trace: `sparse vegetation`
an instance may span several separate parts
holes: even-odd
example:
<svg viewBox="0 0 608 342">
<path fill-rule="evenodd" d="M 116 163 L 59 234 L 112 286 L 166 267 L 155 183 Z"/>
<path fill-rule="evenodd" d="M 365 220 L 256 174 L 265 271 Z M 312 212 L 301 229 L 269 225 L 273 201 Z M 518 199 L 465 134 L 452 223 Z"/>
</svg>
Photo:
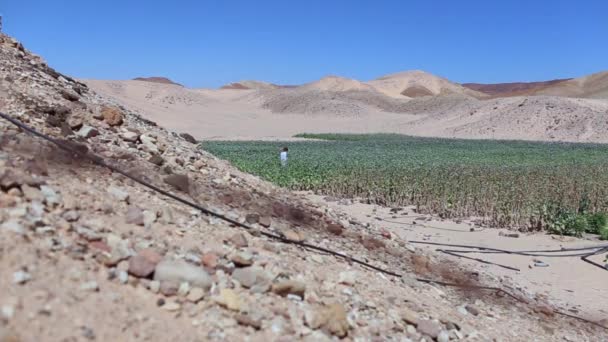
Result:
<svg viewBox="0 0 608 342">
<path fill-rule="evenodd" d="M 390 134 L 359 135 L 321 134 L 300 134 L 301 138 L 311 138 L 323 140 L 288 142 L 224 142 L 212 141 L 203 143 L 205 149 L 220 157 L 228 160 L 241 169 L 288 188 L 302 190 L 313 190 L 324 194 L 364 198 L 371 202 L 386 205 L 415 205 L 422 211 L 435 213 L 443 217 L 480 217 L 488 224 L 536 230 L 545 229 L 558 234 L 579 235 L 585 232 L 596 233 L 608 238 L 608 217 L 603 213 L 608 212 L 608 146 L 594 144 L 548 143 L 513 141 L 492 141 L 421 138 Z M 279 148 L 286 144 L 290 147 L 289 167 L 281 169 L 278 157 Z"/>
</svg>

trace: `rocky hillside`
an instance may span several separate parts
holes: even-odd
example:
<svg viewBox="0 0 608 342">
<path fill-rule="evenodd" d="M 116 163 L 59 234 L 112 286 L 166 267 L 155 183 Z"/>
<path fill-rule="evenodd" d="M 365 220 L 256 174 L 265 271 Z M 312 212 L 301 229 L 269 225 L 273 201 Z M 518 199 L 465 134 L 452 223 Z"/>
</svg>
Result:
<svg viewBox="0 0 608 342">
<path fill-rule="evenodd" d="M 240 341 L 333 340 L 360 341 L 383 340 L 414 341 L 528 341 L 532 338 L 549 341 L 596 341 L 608 338 L 603 330 L 556 315 L 547 299 L 510 288 L 525 304 L 491 292 L 464 292 L 415 280 L 421 278 L 468 284 L 502 285 L 479 270 L 468 270 L 416 248 L 373 225 L 363 226 L 353 219 L 243 173 L 199 150 L 190 136 L 172 133 L 104 99 L 77 81 L 54 70 L 12 38 L 0 34 L 0 111 L 42 132 L 60 140 L 97 160 L 101 159 L 163 189 L 253 227 L 249 232 L 175 201 L 53 145 L 0 120 L 0 302 L 0 341 L 154 341 L 183 340 Z M 373 271 L 342 259 L 263 237 L 261 231 L 274 232 L 294 241 L 304 241 L 340 251 L 404 275 L 400 278 Z"/>
</svg>

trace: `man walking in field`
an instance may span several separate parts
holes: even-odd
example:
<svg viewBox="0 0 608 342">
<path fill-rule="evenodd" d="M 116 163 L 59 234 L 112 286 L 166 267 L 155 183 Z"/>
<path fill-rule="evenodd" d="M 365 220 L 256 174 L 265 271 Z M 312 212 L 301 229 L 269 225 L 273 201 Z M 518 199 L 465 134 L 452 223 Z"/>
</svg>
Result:
<svg viewBox="0 0 608 342">
<path fill-rule="evenodd" d="M 282 168 L 287 166 L 287 156 L 288 148 L 284 146 L 280 153 L 280 160 Z"/>
</svg>

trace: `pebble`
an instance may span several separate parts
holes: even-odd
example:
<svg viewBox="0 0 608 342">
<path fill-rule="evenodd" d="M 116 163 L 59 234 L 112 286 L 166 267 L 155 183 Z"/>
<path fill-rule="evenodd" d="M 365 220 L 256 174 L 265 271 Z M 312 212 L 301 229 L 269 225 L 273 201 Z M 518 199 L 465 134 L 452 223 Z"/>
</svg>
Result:
<svg viewBox="0 0 608 342">
<path fill-rule="evenodd" d="M 32 279 L 31 275 L 28 273 L 22 270 L 20 270 L 18 271 L 13 273 L 13 283 L 16 284 L 20 284 L 20 285 L 24 284 L 30 280 Z"/>
<path fill-rule="evenodd" d="M 225 288 L 220 290 L 219 296 L 215 298 L 215 301 L 222 306 L 230 310 L 235 311 L 240 311 L 241 307 L 241 301 L 238 295 L 234 290 Z"/>
<path fill-rule="evenodd" d="M 73 222 L 78 221 L 79 217 L 80 219 L 80 214 L 78 211 L 74 210 L 68 210 L 63 213 L 62 216 L 65 220 L 69 222 Z"/>
<path fill-rule="evenodd" d="M 158 293 L 160 290 L 160 285 L 161 285 L 159 281 L 154 280 L 149 283 L 149 287 L 150 291 L 154 293 Z"/>
<path fill-rule="evenodd" d="M 126 284 L 128 282 L 129 278 L 129 276 L 127 272 L 125 271 L 119 271 L 118 276 L 119 282 L 123 284 Z"/>
<path fill-rule="evenodd" d="M 209 252 L 203 254 L 201 260 L 202 265 L 206 266 L 206 267 L 214 269 L 217 267 L 218 263 L 218 256 L 214 253 Z"/>
<path fill-rule="evenodd" d="M 81 284 L 80 289 L 84 291 L 88 291 L 93 292 L 99 291 L 99 286 L 97 282 L 95 281 L 91 281 Z"/>
<path fill-rule="evenodd" d="M 129 193 L 120 188 L 114 186 L 110 186 L 107 191 L 116 199 L 120 201 L 128 202 L 129 200 Z"/>
<path fill-rule="evenodd" d="M 478 316 L 480 313 L 479 309 L 476 306 L 471 304 L 467 304 L 466 306 L 465 304 L 465 309 L 471 314 L 474 316 Z"/>
<path fill-rule="evenodd" d="M 160 283 L 160 293 L 161 293 L 166 296 L 172 296 L 177 295 L 179 288 L 179 284 L 175 282 L 169 281 L 164 281 Z"/>
<path fill-rule="evenodd" d="M 129 206 L 125 217 L 125 221 L 126 223 L 144 226 L 144 213 L 139 207 L 135 206 Z"/>
<path fill-rule="evenodd" d="M 249 253 L 245 252 L 241 253 L 235 254 L 231 256 L 231 261 L 238 267 L 244 267 L 251 266 L 253 263 L 253 255 Z"/>
<path fill-rule="evenodd" d="M 145 210 L 143 212 L 143 223 L 144 227 L 149 228 L 151 227 L 153 223 L 157 220 L 157 215 L 155 211 Z"/>
<path fill-rule="evenodd" d="M 139 135 L 135 132 L 130 131 L 126 131 L 121 134 L 121 138 L 126 141 L 135 143 L 136 142 L 138 141 L 139 137 Z"/>
<path fill-rule="evenodd" d="M 196 303 L 203 299 L 205 295 L 206 294 L 204 289 L 197 287 L 193 287 L 190 291 L 186 297 L 186 298 L 189 302 Z"/>
<path fill-rule="evenodd" d="M 23 234 L 25 233 L 25 229 L 23 225 L 18 221 L 14 219 L 12 219 L 7 221 L 0 224 L 0 230 L 4 230 L 13 232 L 19 234 Z"/>
<path fill-rule="evenodd" d="M 152 249 L 147 248 L 139 251 L 136 256 L 129 258 L 129 265 L 128 269 L 129 273 L 137 277 L 144 278 L 150 276 L 154 272 L 157 265 L 162 260 L 162 256 L 159 253 Z"/>
<path fill-rule="evenodd" d="M 181 309 L 181 305 L 179 303 L 172 301 L 168 301 L 170 302 L 166 302 L 162 307 L 164 309 L 168 311 L 177 311 Z"/>
<path fill-rule="evenodd" d="M 44 196 L 44 200 L 47 205 L 56 205 L 60 203 L 61 199 L 59 195 L 55 192 L 55 190 L 50 187 L 45 185 L 40 185 L 40 190 L 43 196 Z"/>
<path fill-rule="evenodd" d="M 356 271 L 344 271 L 339 273 L 339 283 L 351 286 L 355 284 L 358 277 L 358 275 Z"/>
<path fill-rule="evenodd" d="M 272 285 L 272 292 L 282 296 L 286 296 L 290 294 L 296 295 L 303 298 L 306 290 L 306 284 L 302 282 L 293 280 L 286 280 Z"/>
<path fill-rule="evenodd" d="M 76 134 L 84 138 L 91 138 L 99 135 L 99 131 L 95 128 L 87 125 L 82 126 L 80 129 Z"/>
<path fill-rule="evenodd" d="M 417 326 L 417 330 L 421 333 L 429 336 L 436 339 L 442 330 L 441 324 L 439 322 L 432 320 L 424 319 L 426 320 L 419 320 Z"/>
<path fill-rule="evenodd" d="M 248 326 L 252 327 L 256 330 L 260 330 L 262 327 L 262 323 L 260 319 L 256 319 L 249 315 L 241 314 L 239 314 L 235 316 L 237 323 L 244 326 Z"/>
<path fill-rule="evenodd" d="M 243 248 L 248 246 L 248 241 L 244 234 L 242 233 L 238 233 L 233 235 L 232 235 L 229 240 L 232 244 L 233 245 L 238 248 Z"/>
<path fill-rule="evenodd" d="M 449 342 L 450 338 L 450 335 L 448 331 L 444 330 L 440 332 L 437 337 L 437 342 Z"/>
<path fill-rule="evenodd" d="M 190 286 L 188 282 L 182 282 L 179 286 L 177 293 L 177 295 L 183 297 L 187 296 L 190 291 Z"/>
<path fill-rule="evenodd" d="M 168 281 L 177 283 L 188 282 L 193 286 L 201 287 L 206 290 L 210 289 L 213 283 L 212 278 L 201 268 L 190 264 L 182 260 L 163 260 L 157 264 L 154 274 L 154 279 L 163 282 Z"/>
<path fill-rule="evenodd" d="M 188 192 L 189 190 L 189 179 L 187 175 L 179 174 L 173 174 L 169 175 L 164 178 L 164 182 L 172 186 L 176 189 L 184 192 Z"/>
<path fill-rule="evenodd" d="M 349 326 L 346 312 L 342 304 L 336 303 L 319 308 L 313 312 L 305 312 L 305 320 L 308 326 L 313 329 L 320 329 L 338 337 L 344 337 L 348 334 Z"/>
</svg>

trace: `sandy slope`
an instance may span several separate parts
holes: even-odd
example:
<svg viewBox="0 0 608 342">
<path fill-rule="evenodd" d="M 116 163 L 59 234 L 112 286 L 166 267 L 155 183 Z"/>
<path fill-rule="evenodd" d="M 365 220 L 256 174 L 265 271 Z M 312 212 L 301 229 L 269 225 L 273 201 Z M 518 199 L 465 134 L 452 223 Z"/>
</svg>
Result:
<svg viewBox="0 0 608 342">
<path fill-rule="evenodd" d="M 485 94 L 469 89 L 443 78 L 418 70 L 414 70 L 387 75 L 367 83 L 379 91 L 387 95 L 394 97 L 416 97 L 432 95 L 462 94 L 482 98 Z"/>
<path fill-rule="evenodd" d="M 137 81 L 105 81 L 89 80 L 85 82 L 98 92 L 164 126 L 177 131 L 186 131 L 201 139 L 286 139 L 301 132 L 341 132 L 348 133 L 391 132 L 413 135 L 463 138 L 516 139 L 555 141 L 608 142 L 608 136 L 603 133 L 608 127 L 605 116 L 608 111 L 608 101 L 600 99 L 583 99 L 552 96 L 538 96 L 499 98 L 485 100 L 458 93 L 409 99 L 391 97 L 372 90 L 366 90 L 366 85 L 357 81 L 337 78 L 326 78 L 321 81 L 294 88 L 256 89 L 189 89 L 178 86 Z M 434 91 L 442 91 L 440 87 L 427 86 Z"/>
</svg>

